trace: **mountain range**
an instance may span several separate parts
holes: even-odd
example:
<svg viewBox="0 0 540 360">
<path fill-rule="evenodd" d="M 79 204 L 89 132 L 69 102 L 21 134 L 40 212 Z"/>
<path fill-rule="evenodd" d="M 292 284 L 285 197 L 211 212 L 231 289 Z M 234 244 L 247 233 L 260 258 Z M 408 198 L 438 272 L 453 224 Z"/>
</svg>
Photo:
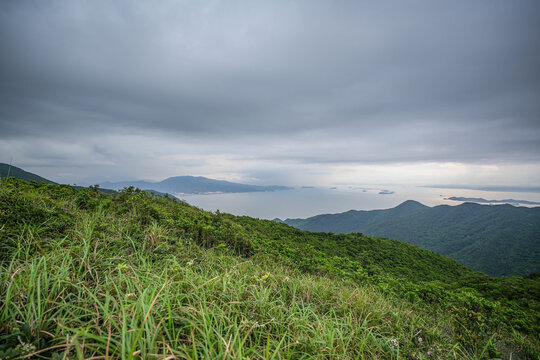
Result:
<svg viewBox="0 0 540 360">
<path fill-rule="evenodd" d="M 291 187 L 274 185 L 268 186 L 252 185 L 212 179 L 200 176 L 196 177 L 192 176 L 176 176 L 157 182 L 138 180 L 132 180 L 117 182 L 102 182 L 98 184 L 103 191 L 108 192 L 112 191 L 108 189 L 117 190 L 132 186 L 147 191 L 156 196 L 162 196 L 167 193 L 174 194 L 195 194 L 218 193 L 230 193 L 261 192 L 293 189 Z M 0 177 L 5 177 L 9 176 L 28 181 L 35 181 L 39 183 L 57 184 L 52 181 L 14 166 L 0 162 Z"/>
<path fill-rule="evenodd" d="M 490 200 L 482 198 L 470 197 L 457 197 L 453 196 L 446 199 L 448 200 L 465 202 L 469 202 L 481 204 L 508 204 L 516 206 L 525 205 L 540 205 L 540 202 L 530 201 L 526 200 L 510 199 L 494 200 Z"/>
<path fill-rule="evenodd" d="M 529 208 L 506 205 L 482 205 L 471 203 L 465 203 L 455 206 L 444 205 L 429 207 L 415 201 L 409 200 L 394 208 L 384 210 L 358 211 L 353 210 L 336 214 L 325 214 L 303 219 L 286 219 L 284 223 L 303 230 L 323 232 L 344 233 L 358 232 L 374 236 L 396 239 L 451 257 L 466 266 L 493 276 L 503 276 L 524 275 L 540 272 L 540 207 Z"/>
<path fill-rule="evenodd" d="M 187 194 L 199 194 L 220 192 L 225 193 L 260 192 L 268 191 L 287 190 L 292 188 L 284 186 L 262 186 L 237 183 L 221 180 L 210 179 L 205 177 L 183 176 L 171 177 L 159 182 L 155 182 L 138 180 L 117 182 L 109 182 L 99 183 L 100 186 L 117 190 L 127 187 L 132 186 L 142 189 L 149 189 L 167 193 L 178 194 L 176 193 Z"/>
</svg>

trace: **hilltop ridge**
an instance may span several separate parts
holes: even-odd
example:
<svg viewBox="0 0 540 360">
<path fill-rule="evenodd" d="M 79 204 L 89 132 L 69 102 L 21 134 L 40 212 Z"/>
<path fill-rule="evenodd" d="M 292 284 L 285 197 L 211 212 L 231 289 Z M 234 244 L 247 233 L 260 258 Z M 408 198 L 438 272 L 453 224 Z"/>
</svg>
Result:
<svg viewBox="0 0 540 360">
<path fill-rule="evenodd" d="M 422 208 L 423 209 L 429 206 L 427 206 L 417 201 L 413 200 L 407 200 L 395 207 L 398 208 L 403 208 L 410 209 L 414 208 L 414 209 L 418 208 Z"/>
<path fill-rule="evenodd" d="M 0 177 L 5 177 L 9 176 L 28 181 L 35 181 L 39 183 L 56 184 L 56 183 L 48 179 L 44 178 L 40 176 L 24 170 L 18 167 L 8 164 L 4 163 L 0 163 Z"/>
<path fill-rule="evenodd" d="M 391 209 L 364 211 L 351 210 L 343 213 L 319 215 L 304 219 L 285 219 L 284 223 L 304 230 L 343 233 L 359 232 L 370 235 L 400 240 L 448 256 L 473 269 L 495 276 L 525 275 L 540 272 L 540 207 L 533 208 L 517 207 L 505 204 L 499 205 L 482 205 L 474 203 L 465 203 L 455 206 L 443 205 L 429 207 L 411 199 Z"/>
</svg>

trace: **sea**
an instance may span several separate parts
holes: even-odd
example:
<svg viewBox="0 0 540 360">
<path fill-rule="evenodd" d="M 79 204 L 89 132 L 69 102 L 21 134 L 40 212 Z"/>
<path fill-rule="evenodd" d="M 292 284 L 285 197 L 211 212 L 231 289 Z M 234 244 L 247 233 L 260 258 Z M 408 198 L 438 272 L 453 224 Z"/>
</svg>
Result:
<svg viewBox="0 0 540 360">
<path fill-rule="evenodd" d="M 271 219 L 304 218 L 321 214 L 338 213 L 350 210 L 371 210 L 392 208 L 407 200 L 414 200 L 428 206 L 447 205 L 458 205 L 463 202 L 447 199 L 453 197 L 483 198 L 489 200 L 512 199 L 540 202 L 540 192 L 532 192 L 485 191 L 481 190 L 396 185 L 390 186 L 366 185 L 359 186 L 315 187 L 307 186 L 286 190 L 263 192 L 195 194 L 175 194 L 178 198 L 205 210 L 213 212 L 217 211 L 263 219 Z M 521 205 L 530 207 L 535 205 Z"/>
</svg>

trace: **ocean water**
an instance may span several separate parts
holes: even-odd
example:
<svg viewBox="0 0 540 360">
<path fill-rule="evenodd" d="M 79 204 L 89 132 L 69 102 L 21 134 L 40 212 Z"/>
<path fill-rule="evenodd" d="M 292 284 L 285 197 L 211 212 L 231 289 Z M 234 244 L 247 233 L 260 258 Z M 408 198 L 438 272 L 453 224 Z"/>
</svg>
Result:
<svg viewBox="0 0 540 360">
<path fill-rule="evenodd" d="M 218 210 L 236 215 L 245 215 L 262 219 L 287 218 L 303 218 L 321 214 L 344 212 L 350 210 L 368 210 L 392 208 L 407 200 L 415 200 L 429 206 L 444 205 L 457 205 L 462 202 L 445 199 L 452 196 L 463 197 L 475 197 L 491 200 L 510 199 L 524 200 L 540 202 L 540 193 L 480 191 L 479 190 L 433 188 L 410 186 L 345 186 L 334 188 L 325 187 L 303 188 L 297 188 L 290 190 L 267 192 L 237 193 L 194 195 L 178 195 L 177 197 L 197 207 L 210 211 Z"/>
</svg>

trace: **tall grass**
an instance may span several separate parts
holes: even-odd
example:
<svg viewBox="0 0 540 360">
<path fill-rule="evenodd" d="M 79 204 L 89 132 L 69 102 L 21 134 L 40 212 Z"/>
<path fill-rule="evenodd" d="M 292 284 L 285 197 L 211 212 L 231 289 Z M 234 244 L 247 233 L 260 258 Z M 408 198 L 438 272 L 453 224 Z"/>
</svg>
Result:
<svg viewBox="0 0 540 360">
<path fill-rule="evenodd" d="M 431 318 L 387 299 L 373 288 L 337 282 L 328 278 L 304 274 L 273 264 L 257 263 L 233 256 L 225 250 L 202 249 L 187 240 L 163 243 L 153 250 L 135 242 L 127 249 L 111 248 L 93 232 L 101 214 L 79 218 L 69 241 L 43 254 L 30 251 L 31 242 L 21 243 L 14 258 L 1 269 L 2 296 L 0 312 L 3 340 L 19 351 L 13 357 L 106 358 L 259 359 L 356 359 L 397 358 L 400 351 L 425 357 L 429 345 L 415 342 L 419 333 L 441 347 L 440 354 L 452 354 L 448 336 L 435 330 L 439 319 Z M 113 229 L 122 227 L 118 220 L 101 218 Z M 392 339 L 398 339 L 399 347 L 393 347 Z"/>
</svg>

